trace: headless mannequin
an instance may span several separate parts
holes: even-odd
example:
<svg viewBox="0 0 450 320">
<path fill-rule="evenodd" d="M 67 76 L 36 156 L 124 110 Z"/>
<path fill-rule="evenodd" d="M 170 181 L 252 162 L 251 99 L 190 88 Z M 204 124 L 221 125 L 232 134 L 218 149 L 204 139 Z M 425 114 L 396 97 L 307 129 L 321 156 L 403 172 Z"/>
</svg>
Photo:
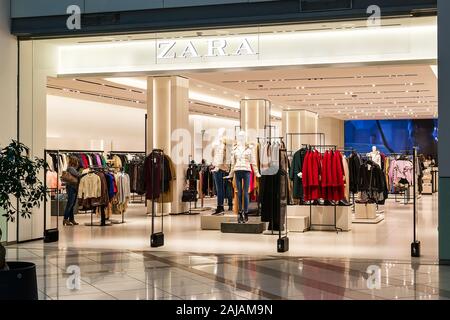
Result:
<svg viewBox="0 0 450 320">
<path fill-rule="evenodd" d="M 368 156 L 372 159 L 371 160 L 377 164 L 381 167 L 381 157 L 380 153 L 374 145 L 372 148 L 372 152 L 366 155 Z"/>
<path fill-rule="evenodd" d="M 254 150 L 246 143 L 246 133 L 242 130 L 237 137 L 237 143 L 232 152 L 232 168 L 229 177 L 235 175 L 238 192 L 239 210 L 239 214 L 238 223 L 244 223 L 248 222 L 248 213 L 249 191 L 250 176 L 252 168 L 257 178 L 261 177 L 257 166 L 256 165 L 256 158 L 254 154 Z M 244 199 L 244 204 L 242 204 L 242 199 Z"/>
<path fill-rule="evenodd" d="M 226 163 L 226 136 L 225 138 L 226 129 L 220 128 L 218 131 L 217 137 L 212 146 L 213 154 L 213 176 L 216 189 L 217 193 L 217 208 L 212 215 L 222 215 L 225 211 L 224 207 L 225 189 L 225 184 L 224 177 L 228 175 L 229 167 Z M 229 209 L 231 212 L 233 207 L 232 202 L 232 195 L 229 195 L 228 200 Z"/>
</svg>

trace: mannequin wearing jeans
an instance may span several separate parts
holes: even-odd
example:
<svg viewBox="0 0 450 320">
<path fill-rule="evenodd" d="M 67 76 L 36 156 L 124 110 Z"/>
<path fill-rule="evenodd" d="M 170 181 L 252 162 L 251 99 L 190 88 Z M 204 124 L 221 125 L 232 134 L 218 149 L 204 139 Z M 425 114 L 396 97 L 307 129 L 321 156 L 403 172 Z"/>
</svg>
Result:
<svg viewBox="0 0 450 320">
<path fill-rule="evenodd" d="M 222 215 L 225 211 L 224 207 L 225 189 L 225 183 L 224 178 L 228 175 L 229 167 L 226 163 L 227 148 L 226 139 L 225 135 L 226 131 L 223 127 L 218 130 L 217 138 L 213 145 L 212 151 L 213 159 L 212 163 L 214 167 L 213 173 L 213 177 L 215 186 L 217 193 L 217 208 L 213 214 L 214 215 Z M 232 200 L 232 196 L 228 197 L 228 203 L 229 209 L 231 212 L 233 207 Z"/>
<path fill-rule="evenodd" d="M 242 130 L 237 137 L 237 144 L 233 149 L 231 159 L 232 167 L 230 175 L 235 177 L 238 191 L 239 217 L 237 222 L 244 223 L 248 222 L 249 189 L 251 170 L 255 172 L 256 177 L 261 177 L 257 166 L 255 152 L 254 148 L 250 145 L 246 143 L 246 133 Z"/>
<path fill-rule="evenodd" d="M 227 172 L 222 170 L 217 170 L 219 171 L 213 172 L 213 176 L 216 189 L 217 193 L 217 200 L 218 206 L 217 210 L 212 214 L 214 215 L 218 215 L 223 214 L 224 210 L 224 200 L 226 196 L 225 193 L 226 193 L 225 186 L 226 181 L 224 179 L 228 174 Z M 227 197 L 228 201 L 229 211 L 233 211 L 233 199 L 231 195 L 230 195 L 228 196 Z"/>
</svg>

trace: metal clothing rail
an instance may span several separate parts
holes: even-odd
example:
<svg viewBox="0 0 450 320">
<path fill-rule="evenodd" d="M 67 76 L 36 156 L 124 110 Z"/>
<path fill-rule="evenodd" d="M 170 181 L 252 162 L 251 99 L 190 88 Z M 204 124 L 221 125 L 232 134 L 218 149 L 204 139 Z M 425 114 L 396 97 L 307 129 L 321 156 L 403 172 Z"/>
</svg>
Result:
<svg viewBox="0 0 450 320">
<path fill-rule="evenodd" d="M 334 149 L 332 150 L 337 151 L 337 146 L 335 145 L 316 145 L 306 144 L 302 144 L 302 146 L 307 147 L 313 148 L 316 149 Z"/>
<path fill-rule="evenodd" d="M 313 201 L 309 201 L 310 213 L 309 230 L 313 232 L 312 228 L 315 227 L 333 227 L 335 232 L 343 231 L 342 228 L 338 228 L 337 225 L 337 203 L 335 200 L 333 205 L 334 209 L 334 220 L 333 224 L 321 224 L 313 223 L 312 216 L 312 211 Z M 302 144 L 302 146 L 304 146 L 316 148 L 329 148 L 334 150 L 338 150 L 336 145 L 316 145 Z M 330 205 L 315 205 L 317 206 L 330 207 Z"/>
<path fill-rule="evenodd" d="M 47 160 L 47 155 L 52 154 L 56 154 L 58 157 L 62 154 L 90 154 L 97 153 L 102 154 L 106 153 L 102 150 L 71 150 L 67 149 L 63 150 L 56 150 L 44 149 L 44 159 Z M 110 226 L 113 224 L 106 223 L 106 219 L 105 206 L 100 206 L 101 212 L 101 222 L 93 222 L 93 214 L 95 214 L 95 210 L 91 210 L 91 222 L 84 225 L 89 226 L 96 226 L 101 227 Z M 58 174 L 56 195 L 57 215 L 57 228 L 59 228 L 59 214 L 60 216 L 59 207 L 60 199 L 59 195 L 61 194 L 59 188 L 59 170 L 61 169 L 58 163 L 58 169 L 57 174 Z M 46 228 L 47 198 L 44 201 L 44 231 Z M 96 170 L 103 170 L 107 168 L 95 166 L 90 166 L 89 169 Z M 46 180 L 47 172 L 47 167 L 44 171 L 45 176 L 44 180 Z M 44 186 L 47 187 L 45 182 Z"/>
</svg>

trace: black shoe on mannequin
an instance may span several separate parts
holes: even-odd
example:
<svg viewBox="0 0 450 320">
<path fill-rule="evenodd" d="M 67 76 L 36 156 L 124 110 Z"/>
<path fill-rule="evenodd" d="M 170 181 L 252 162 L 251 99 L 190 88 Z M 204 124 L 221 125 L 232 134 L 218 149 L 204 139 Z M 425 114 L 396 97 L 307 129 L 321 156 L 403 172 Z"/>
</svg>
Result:
<svg viewBox="0 0 450 320">
<path fill-rule="evenodd" d="M 238 215 L 238 222 L 239 224 L 244 223 L 244 218 L 243 213 L 241 210 Z"/>
<path fill-rule="evenodd" d="M 243 219 L 244 223 L 248 223 L 249 220 L 248 215 L 248 211 L 247 213 L 243 213 L 243 217 L 244 215 Z"/>
<path fill-rule="evenodd" d="M 218 206 L 214 213 L 211 215 L 218 215 L 223 214 L 224 210 L 225 211 L 223 206 Z"/>
</svg>

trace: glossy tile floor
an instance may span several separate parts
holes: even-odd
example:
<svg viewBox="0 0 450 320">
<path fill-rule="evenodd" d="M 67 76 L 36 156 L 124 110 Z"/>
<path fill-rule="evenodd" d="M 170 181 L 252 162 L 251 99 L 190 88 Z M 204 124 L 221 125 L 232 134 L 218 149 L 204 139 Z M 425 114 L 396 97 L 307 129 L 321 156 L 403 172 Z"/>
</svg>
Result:
<svg viewBox="0 0 450 320">
<path fill-rule="evenodd" d="M 366 225 L 354 224 L 351 232 L 322 232 L 290 233 L 290 251 L 283 254 L 276 253 L 277 236 L 244 234 L 223 234 L 218 231 L 201 231 L 200 226 L 200 216 L 170 216 L 165 218 L 166 246 L 154 250 L 149 246 L 150 220 L 142 205 L 131 205 L 126 215 L 127 223 L 103 228 L 82 226 L 60 228 L 60 242 L 46 245 L 39 241 L 8 247 L 8 259 L 31 261 L 37 263 L 39 282 L 40 298 L 47 299 L 229 299 L 450 299 L 450 267 L 437 266 L 437 236 L 438 200 L 436 196 L 422 196 L 419 202 L 418 234 L 422 244 L 422 256 L 419 260 L 410 258 L 410 245 L 412 238 L 412 205 L 404 205 L 391 199 L 385 207 L 385 220 L 377 225 Z M 70 289 L 74 282 L 71 273 L 78 268 L 81 274 L 80 289 Z M 76 218 L 82 223 L 90 220 L 89 215 L 81 215 Z"/>
<path fill-rule="evenodd" d="M 314 231 L 303 233 L 290 233 L 290 251 L 284 255 L 299 257 L 377 259 L 410 260 L 410 245 L 412 241 L 413 214 L 412 205 L 405 205 L 390 199 L 385 207 L 385 221 L 375 225 L 353 224 L 351 232 L 326 232 Z M 192 216 L 169 216 L 164 219 L 164 231 L 166 235 L 166 244 L 161 250 L 171 252 L 184 252 L 262 255 L 276 254 L 276 244 L 277 236 L 267 235 L 237 234 L 223 234 L 219 231 L 203 231 L 200 227 L 200 215 Z M 103 228 L 81 226 L 73 227 L 61 227 L 60 243 L 48 245 L 63 248 L 149 250 L 149 243 L 151 220 L 145 213 L 147 209 L 142 205 L 131 205 L 125 217 L 127 223 Z M 437 230 L 438 210 L 438 196 L 433 196 L 423 196 L 418 203 L 419 214 L 418 225 L 418 235 L 422 245 L 422 262 L 435 262 L 438 255 L 438 234 Z M 76 218 L 82 223 L 90 221 L 90 215 L 80 215 Z M 27 245 L 42 247 L 42 241 Z M 207 205 L 212 205 L 213 199 Z M 205 212 L 201 214 L 210 214 L 210 212 Z M 94 216 L 95 222 L 99 219 Z M 112 217 L 117 220 L 121 217 Z"/>
<path fill-rule="evenodd" d="M 62 249 L 47 247 L 39 249 L 23 246 L 17 247 L 8 247 L 7 256 L 8 261 L 18 260 L 34 262 L 37 266 L 39 293 L 40 299 L 79 300 L 158 300 L 165 299 L 188 300 L 249 300 L 265 299 L 274 300 L 284 299 L 303 300 L 368 300 L 391 299 L 414 299 L 423 300 L 450 299 L 450 267 L 427 264 L 419 265 L 396 261 L 345 259 L 298 258 L 292 257 L 207 254 L 118 250 Z"/>
</svg>

